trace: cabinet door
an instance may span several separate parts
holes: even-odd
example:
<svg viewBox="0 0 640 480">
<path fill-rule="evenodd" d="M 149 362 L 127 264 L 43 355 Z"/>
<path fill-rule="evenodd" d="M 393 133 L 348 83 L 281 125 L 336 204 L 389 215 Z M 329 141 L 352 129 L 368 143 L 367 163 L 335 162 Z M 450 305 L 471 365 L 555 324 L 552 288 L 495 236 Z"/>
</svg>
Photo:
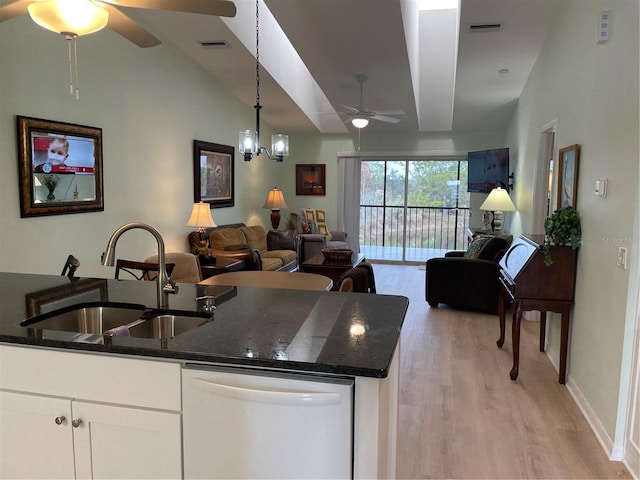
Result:
<svg viewBox="0 0 640 480">
<path fill-rule="evenodd" d="M 77 401 L 73 401 L 72 406 L 74 421 L 81 421 L 77 427 L 72 429 L 74 438 L 77 478 L 111 479 L 124 478 L 154 478 L 182 478 L 181 422 L 180 413 L 166 412 Z"/>
<path fill-rule="evenodd" d="M 71 418 L 71 400 L 37 395 L 0 391 L 0 478 L 45 478 L 49 479 L 62 478 L 68 479 L 75 477 L 72 431 L 70 426 Z"/>
</svg>

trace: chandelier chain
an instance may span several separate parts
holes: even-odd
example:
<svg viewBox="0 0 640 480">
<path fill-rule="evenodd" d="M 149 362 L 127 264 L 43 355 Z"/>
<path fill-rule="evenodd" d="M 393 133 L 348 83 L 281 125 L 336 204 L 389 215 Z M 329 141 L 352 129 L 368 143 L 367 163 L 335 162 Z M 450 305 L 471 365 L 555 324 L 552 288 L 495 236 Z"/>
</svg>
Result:
<svg viewBox="0 0 640 480">
<path fill-rule="evenodd" d="M 259 0 L 256 0 L 256 105 L 260 106 L 260 82 L 259 61 Z"/>
</svg>

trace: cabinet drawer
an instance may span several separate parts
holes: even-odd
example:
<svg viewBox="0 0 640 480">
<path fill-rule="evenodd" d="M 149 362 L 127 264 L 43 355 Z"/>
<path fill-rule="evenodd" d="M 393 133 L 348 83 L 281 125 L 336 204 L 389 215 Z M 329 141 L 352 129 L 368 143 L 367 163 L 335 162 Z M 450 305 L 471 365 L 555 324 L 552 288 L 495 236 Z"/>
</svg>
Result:
<svg viewBox="0 0 640 480">
<path fill-rule="evenodd" d="M 18 347 L 2 345 L 0 349 L 0 388 L 28 392 L 125 405 L 181 411 L 181 373 L 179 364 L 81 353 L 25 347 Z"/>
</svg>

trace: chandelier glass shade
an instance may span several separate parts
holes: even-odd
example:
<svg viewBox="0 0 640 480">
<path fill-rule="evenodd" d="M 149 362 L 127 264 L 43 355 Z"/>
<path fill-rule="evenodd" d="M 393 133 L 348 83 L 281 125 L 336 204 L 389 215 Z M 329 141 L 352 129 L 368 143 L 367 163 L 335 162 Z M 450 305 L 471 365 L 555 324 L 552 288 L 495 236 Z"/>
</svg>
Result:
<svg viewBox="0 0 640 480">
<path fill-rule="evenodd" d="M 102 29 L 107 25 L 109 17 L 107 10 L 94 3 L 90 0 L 47 0 L 43 1 L 35 1 L 28 6 L 28 11 L 33 21 L 42 27 L 51 31 L 65 35 L 71 34 L 77 36 L 87 35 L 98 31 Z"/>
</svg>

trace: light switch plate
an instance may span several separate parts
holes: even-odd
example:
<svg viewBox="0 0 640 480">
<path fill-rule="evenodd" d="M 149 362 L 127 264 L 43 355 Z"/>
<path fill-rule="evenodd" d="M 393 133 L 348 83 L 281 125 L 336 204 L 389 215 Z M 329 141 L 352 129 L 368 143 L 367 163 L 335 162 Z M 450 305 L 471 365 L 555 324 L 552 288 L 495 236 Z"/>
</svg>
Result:
<svg viewBox="0 0 640 480">
<path fill-rule="evenodd" d="M 595 189 L 594 191 L 595 195 L 601 196 L 602 197 L 606 197 L 607 193 L 607 180 L 605 179 L 600 179 L 595 181 Z"/>
</svg>

